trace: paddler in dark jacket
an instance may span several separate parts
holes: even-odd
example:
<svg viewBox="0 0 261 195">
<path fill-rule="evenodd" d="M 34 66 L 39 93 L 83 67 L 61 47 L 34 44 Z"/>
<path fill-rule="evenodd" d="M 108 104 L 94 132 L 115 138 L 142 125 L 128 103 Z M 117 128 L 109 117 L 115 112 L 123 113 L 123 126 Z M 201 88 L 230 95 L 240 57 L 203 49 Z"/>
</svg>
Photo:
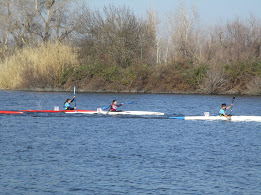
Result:
<svg viewBox="0 0 261 195">
<path fill-rule="evenodd" d="M 125 103 L 122 103 L 118 105 L 117 104 L 117 100 L 113 100 L 113 101 L 110 107 L 110 112 L 121 112 L 121 110 L 117 110 L 117 107 L 119 107 L 123 105 Z"/>
<path fill-rule="evenodd" d="M 66 99 L 66 101 L 64 103 L 64 109 L 67 110 L 76 110 L 76 107 L 72 108 L 70 105 L 75 99 L 75 95 L 72 100 L 70 99 Z"/>
</svg>

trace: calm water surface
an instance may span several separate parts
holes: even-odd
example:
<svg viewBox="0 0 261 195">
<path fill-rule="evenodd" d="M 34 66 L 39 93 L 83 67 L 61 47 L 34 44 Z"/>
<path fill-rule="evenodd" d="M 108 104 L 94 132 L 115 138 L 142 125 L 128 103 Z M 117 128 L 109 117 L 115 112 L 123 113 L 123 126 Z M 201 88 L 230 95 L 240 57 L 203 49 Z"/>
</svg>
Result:
<svg viewBox="0 0 261 195">
<path fill-rule="evenodd" d="M 189 121 L 168 119 L 168 116 L 189 115 L 203 115 L 204 111 L 216 116 L 222 103 L 230 104 L 233 96 L 185 95 L 145 94 L 113 94 L 91 93 L 78 93 L 77 98 L 77 108 L 82 109 L 96 109 L 110 104 L 113 99 L 117 99 L 118 103 L 135 101 L 135 104 L 122 106 L 122 110 L 133 110 L 156 111 L 165 112 L 165 116 L 140 117 L 128 116 L 115 116 L 55 113 L 29 113 L 21 115 L 0 115 L 0 145 L 1 149 L 0 158 L 0 194 L 261 194 L 261 122 L 199 121 Z M 62 107 L 66 98 L 72 98 L 72 93 L 48 93 L 0 91 L 2 103 L 1 110 L 37 109 L 52 109 L 56 106 Z M 236 115 L 261 115 L 261 96 L 237 96 L 232 113 Z"/>
</svg>

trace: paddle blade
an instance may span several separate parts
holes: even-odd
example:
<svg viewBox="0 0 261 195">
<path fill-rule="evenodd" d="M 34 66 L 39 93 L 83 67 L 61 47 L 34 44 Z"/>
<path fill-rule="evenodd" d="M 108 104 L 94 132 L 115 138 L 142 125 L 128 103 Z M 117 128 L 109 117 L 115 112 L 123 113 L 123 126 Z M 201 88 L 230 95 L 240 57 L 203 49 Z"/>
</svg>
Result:
<svg viewBox="0 0 261 195">
<path fill-rule="evenodd" d="M 126 102 L 128 103 L 123 103 L 126 104 L 133 104 L 135 102 Z"/>
<path fill-rule="evenodd" d="M 75 84 L 74 87 L 74 95 L 75 97 L 76 88 Z M 75 101 L 75 109 L 76 107 L 76 99 Z"/>
</svg>

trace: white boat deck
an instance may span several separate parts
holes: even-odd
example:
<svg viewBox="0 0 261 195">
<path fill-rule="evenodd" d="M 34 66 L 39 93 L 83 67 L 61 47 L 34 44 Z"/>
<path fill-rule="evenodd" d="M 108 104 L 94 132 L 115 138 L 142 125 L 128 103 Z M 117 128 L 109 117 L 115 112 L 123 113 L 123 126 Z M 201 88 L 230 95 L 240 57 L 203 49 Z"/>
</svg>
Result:
<svg viewBox="0 0 261 195">
<path fill-rule="evenodd" d="M 261 123 L 261 116 L 231 116 L 231 119 L 228 118 L 223 116 L 185 116 L 181 117 L 168 117 L 171 118 L 177 119 L 190 120 L 223 120 L 240 121 L 260 121 Z"/>
<path fill-rule="evenodd" d="M 97 109 L 99 110 L 91 112 L 90 111 L 86 112 L 86 111 L 65 112 L 65 113 L 70 114 L 75 114 L 79 113 L 84 114 L 100 114 L 117 115 L 163 115 L 165 114 L 161 112 L 157 112 L 143 111 L 129 111 L 113 112 L 101 110 Z"/>
<path fill-rule="evenodd" d="M 114 112 L 102 111 L 98 111 L 98 114 L 102 114 L 117 115 L 163 115 L 165 114 L 161 112 L 157 112 L 143 111 L 130 111 Z"/>
</svg>

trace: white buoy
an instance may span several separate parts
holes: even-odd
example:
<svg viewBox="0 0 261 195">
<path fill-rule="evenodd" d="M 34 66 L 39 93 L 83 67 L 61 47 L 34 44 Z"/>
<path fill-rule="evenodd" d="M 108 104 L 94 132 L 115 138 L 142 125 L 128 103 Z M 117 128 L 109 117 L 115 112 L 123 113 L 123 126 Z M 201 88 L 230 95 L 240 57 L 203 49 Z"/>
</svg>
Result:
<svg viewBox="0 0 261 195">
<path fill-rule="evenodd" d="M 207 117 L 211 114 L 208 112 L 204 112 L 204 116 Z"/>
</svg>

